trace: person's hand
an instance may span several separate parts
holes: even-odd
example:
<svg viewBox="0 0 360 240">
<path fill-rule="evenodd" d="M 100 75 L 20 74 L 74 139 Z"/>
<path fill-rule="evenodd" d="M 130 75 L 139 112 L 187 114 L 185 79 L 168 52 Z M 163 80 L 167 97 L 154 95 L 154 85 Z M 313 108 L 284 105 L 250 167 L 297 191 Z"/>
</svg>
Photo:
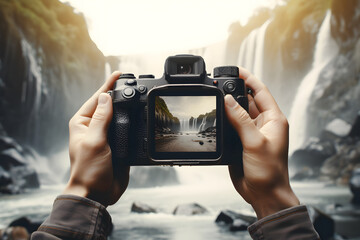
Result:
<svg viewBox="0 0 360 240">
<path fill-rule="evenodd" d="M 115 177 L 113 173 L 112 156 L 110 148 L 107 141 L 107 133 L 113 114 L 112 102 L 111 98 L 106 92 L 112 88 L 114 83 L 120 75 L 120 72 L 114 72 L 111 76 L 103 85 L 79 110 L 72 118 L 69 123 L 69 131 L 70 135 L 69 144 L 69 150 L 71 165 L 71 172 L 69 181 L 63 193 L 66 194 L 72 194 L 92 199 L 106 206 L 116 203 L 126 189 L 129 181 L 129 167 L 124 167 L 116 172 Z"/>
<path fill-rule="evenodd" d="M 259 219 L 284 209 L 294 206 L 299 205 L 299 201 L 290 186 L 288 172 L 288 156 L 289 128 L 287 120 L 281 111 L 265 85 L 244 69 L 240 67 L 240 77 L 244 79 L 248 88 L 252 89 L 253 95 L 249 95 L 249 113 L 246 112 L 234 99 L 231 95 L 225 96 L 225 106 L 226 114 L 230 122 L 239 135 L 243 145 L 243 167 L 239 166 L 229 166 L 229 170 L 232 181 L 235 188 L 238 192 L 254 209 Z"/>
</svg>

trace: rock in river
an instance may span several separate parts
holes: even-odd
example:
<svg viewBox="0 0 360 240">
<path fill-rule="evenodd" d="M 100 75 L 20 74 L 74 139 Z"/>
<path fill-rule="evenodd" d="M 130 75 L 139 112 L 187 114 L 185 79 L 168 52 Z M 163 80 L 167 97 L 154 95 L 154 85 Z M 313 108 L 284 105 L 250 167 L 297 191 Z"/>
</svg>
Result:
<svg viewBox="0 0 360 240">
<path fill-rule="evenodd" d="M 131 212 L 140 213 L 157 213 L 157 210 L 154 208 L 144 203 L 140 202 L 135 202 L 132 204 L 131 211 Z"/>
<path fill-rule="evenodd" d="M 186 216 L 195 215 L 199 215 L 208 213 L 207 209 L 199 204 L 195 203 L 191 203 L 187 204 L 183 204 L 179 205 L 174 209 L 173 214 L 176 215 L 188 215 Z"/>
</svg>

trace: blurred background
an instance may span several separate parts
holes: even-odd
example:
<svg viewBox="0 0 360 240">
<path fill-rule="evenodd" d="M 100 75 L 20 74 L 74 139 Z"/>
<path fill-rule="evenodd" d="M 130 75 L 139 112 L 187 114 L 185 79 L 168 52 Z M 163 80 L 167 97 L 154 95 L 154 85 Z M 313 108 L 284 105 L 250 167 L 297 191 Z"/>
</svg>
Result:
<svg viewBox="0 0 360 240">
<path fill-rule="evenodd" d="M 68 121 L 77 110 L 102 84 L 112 71 L 119 70 L 136 74 L 154 74 L 158 79 L 163 73 L 163 66 L 166 56 L 183 53 L 201 55 L 205 60 L 207 72 L 211 74 L 214 67 L 222 65 L 234 65 L 246 67 L 268 86 L 290 123 L 289 167 L 292 186 L 303 204 L 307 204 L 314 224 L 323 239 L 360 239 L 360 94 L 360 0 L 278 0 L 170 1 L 60 0 L 0 0 L 0 229 L 12 225 L 26 225 L 29 232 L 49 214 L 54 199 L 62 190 L 69 176 L 68 137 Z M 255 215 L 252 209 L 233 189 L 226 167 L 132 167 L 129 188 L 117 204 L 108 208 L 113 219 L 114 229 L 110 239 L 250 239 L 246 230 Z"/>
</svg>

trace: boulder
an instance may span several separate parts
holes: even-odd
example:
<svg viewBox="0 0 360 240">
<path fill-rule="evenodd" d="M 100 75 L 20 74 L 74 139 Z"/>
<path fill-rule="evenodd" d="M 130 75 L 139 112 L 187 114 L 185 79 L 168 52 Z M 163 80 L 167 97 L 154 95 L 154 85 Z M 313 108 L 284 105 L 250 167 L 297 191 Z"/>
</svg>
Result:
<svg viewBox="0 0 360 240">
<path fill-rule="evenodd" d="M 308 205 L 307 208 L 310 218 L 313 224 L 315 229 L 318 233 L 320 237 L 320 239 L 325 240 L 330 239 L 334 236 L 335 230 L 335 224 L 333 219 L 328 215 L 322 212 L 316 208 Z"/>
<path fill-rule="evenodd" d="M 26 163 L 25 157 L 22 155 L 22 151 L 18 151 L 17 149 L 13 148 L 3 150 L 0 154 L 1 163 L 0 161 L 0 163 L 3 168 L 7 170 L 14 166 L 18 166 L 25 165 Z"/>
<path fill-rule="evenodd" d="M 142 166 L 140 167 L 132 167 L 130 172 L 130 176 L 129 187 L 132 188 L 146 188 L 153 187 L 179 184 L 178 176 L 175 169 L 171 167 L 151 166 Z"/>
<path fill-rule="evenodd" d="M 195 203 L 188 203 L 190 204 L 185 204 L 179 205 L 174 209 L 173 214 L 174 215 L 185 215 L 189 216 L 194 215 L 200 215 L 208 213 L 207 209 L 199 204 Z"/>
<path fill-rule="evenodd" d="M 19 151 L 21 151 L 22 148 L 21 147 L 15 140 L 11 138 L 6 136 L 1 136 L 0 134 L 0 152 L 6 149 L 14 148 Z"/>
<path fill-rule="evenodd" d="M 12 139 L 7 137 L 0 137 L 0 143 L 2 150 L 0 154 L 0 193 L 7 194 L 16 194 L 22 192 L 26 188 L 39 188 L 40 184 L 38 176 L 35 170 L 27 164 L 29 155 L 26 150 L 25 150 Z M 3 148 L 8 147 L 7 150 Z"/>
<path fill-rule="evenodd" d="M 299 181 L 301 180 L 312 179 L 316 177 L 315 173 L 313 169 L 309 167 L 304 167 L 299 170 L 297 170 L 297 171 L 291 179 L 292 180 Z"/>
<path fill-rule="evenodd" d="M 333 135 L 337 137 L 345 137 L 349 134 L 351 129 L 351 125 L 343 120 L 339 118 L 336 118 L 326 125 L 325 130 L 324 128 L 324 133 L 328 135 Z"/>
<path fill-rule="evenodd" d="M 216 223 L 221 224 L 233 224 L 236 219 L 240 219 L 249 223 L 250 224 L 254 223 L 257 219 L 256 217 L 242 214 L 229 210 L 224 210 L 220 212 L 215 221 Z"/>
<path fill-rule="evenodd" d="M 23 189 L 28 188 L 39 188 L 40 186 L 40 182 L 37 175 L 36 171 L 32 168 L 28 166 L 19 166 L 17 167 L 13 167 L 10 171 L 14 183 L 19 186 Z"/>
<path fill-rule="evenodd" d="M 297 168 L 301 168 L 306 167 L 315 168 L 319 169 L 322 165 L 325 159 L 326 159 L 332 155 L 336 152 L 335 148 L 332 142 L 328 141 L 322 141 L 318 138 L 313 137 L 309 139 L 308 143 L 301 149 L 295 151 L 292 155 L 289 160 L 289 164 Z"/>
<path fill-rule="evenodd" d="M 233 223 L 231 225 L 229 229 L 231 231 L 246 231 L 247 229 L 250 225 L 249 223 L 241 219 L 235 219 Z"/>
<path fill-rule="evenodd" d="M 157 210 L 154 208 L 144 203 L 138 202 L 134 202 L 131 207 L 131 212 L 140 213 L 157 213 Z"/>
<path fill-rule="evenodd" d="M 27 232 L 31 234 L 32 233 L 36 231 L 42 223 L 43 222 L 37 221 L 33 221 L 31 220 L 27 217 L 20 217 L 20 218 L 13 220 L 9 225 L 9 227 L 24 227 L 27 231 Z"/>
<path fill-rule="evenodd" d="M 215 221 L 217 224 L 229 226 L 229 230 L 232 231 L 243 231 L 247 230 L 248 227 L 258 219 L 255 217 L 242 214 L 229 210 L 224 210 L 220 212 Z"/>
<path fill-rule="evenodd" d="M 360 167 L 355 169 L 354 169 L 351 176 L 349 183 L 350 188 L 352 193 L 353 193 L 353 203 L 359 205 L 360 205 Z"/>
</svg>

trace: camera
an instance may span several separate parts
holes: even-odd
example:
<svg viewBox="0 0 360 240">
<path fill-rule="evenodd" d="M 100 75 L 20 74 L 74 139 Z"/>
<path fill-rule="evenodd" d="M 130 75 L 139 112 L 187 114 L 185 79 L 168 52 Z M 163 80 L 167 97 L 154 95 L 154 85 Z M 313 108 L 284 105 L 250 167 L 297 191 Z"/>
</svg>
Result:
<svg viewBox="0 0 360 240">
<path fill-rule="evenodd" d="M 248 111 L 248 102 L 246 86 L 243 79 L 239 78 L 239 69 L 234 66 L 215 67 L 213 78 L 210 78 L 206 71 L 205 63 L 202 57 L 191 55 L 177 55 L 168 57 L 165 62 L 164 75 L 157 80 L 153 75 L 141 75 L 137 78 L 131 73 L 122 74 L 114 84 L 113 90 L 107 92 L 112 96 L 113 106 L 113 118 L 109 129 L 108 138 L 112 152 L 113 164 L 134 166 L 139 165 L 235 165 L 242 164 L 242 145 L 238 135 L 227 119 L 224 107 L 224 98 L 225 94 L 231 94 L 240 105 Z"/>
</svg>

